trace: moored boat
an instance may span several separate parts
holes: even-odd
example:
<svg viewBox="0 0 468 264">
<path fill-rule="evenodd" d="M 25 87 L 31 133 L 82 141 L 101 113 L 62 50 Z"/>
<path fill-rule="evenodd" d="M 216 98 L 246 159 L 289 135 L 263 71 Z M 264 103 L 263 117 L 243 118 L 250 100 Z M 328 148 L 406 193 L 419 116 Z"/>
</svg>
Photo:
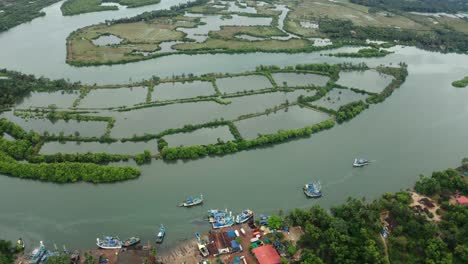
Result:
<svg viewBox="0 0 468 264">
<path fill-rule="evenodd" d="M 321 187 L 321 185 L 319 181 L 315 182 L 312 182 L 308 184 L 305 184 L 305 186 L 303 188 L 304 193 L 307 197 L 312 198 L 318 198 L 322 196 Z"/>
<path fill-rule="evenodd" d="M 226 211 L 221 210 L 217 209 L 212 209 L 208 211 L 208 221 L 211 223 L 215 222 L 216 219 L 219 218 L 226 216 L 227 208 Z"/>
<path fill-rule="evenodd" d="M 17 242 L 17 249 L 22 251 L 23 249 L 24 251 L 25 245 L 24 240 L 21 238 L 19 238 Z"/>
<path fill-rule="evenodd" d="M 197 239 L 197 245 L 200 252 L 203 257 L 207 257 L 209 254 L 209 252 L 204 241 L 202 241 L 200 233 L 196 232 L 195 235 Z"/>
<path fill-rule="evenodd" d="M 193 198 L 188 198 L 183 202 L 180 204 L 178 205 L 181 207 L 190 207 L 198 205 L 200 205 L 204 202 L 204 198 L 203 195 L 199 195 L 201 196 Z"/>
<path fill-rule="evenodd" d="M 105 249 L 118 249 L 122 247 L 122 242 L 118 239 L 120 238 L 109 236 L 107 236 L 102 239 L 102 240 L 98 238 L 96 239 L 97 241 L 96 245 L 100 248 Z"/>
<path fill-rule="evenodd" d="M 235 220 L 232 216 L 232 215 L 231 211 L 229 215 L 224 215 L 221 217 L 217 217 L 212 224 L 212 228 L 217 229 L 231 226 L 235 224 Z"/>
<path fill-rule="evenodd" d="M 123 241 L 122 246 L 124 247 L 128 247 L 133 246 L 137 244 L 141 241 L 139 237 L 133 237 L 129 238 Z"/>
<path fill-rule="evenodd" d="M 156 243 L 161 244 L 163 241 L 166 233 L 166 229 L 161 223 L 160 229 L 159 227 L 159 231 L 156 237 Z"/>
<path fill-rule="evenodd" d="M 254 214 L 252 210 L 247 209 L 243 211 L 240 214 L 236 215 L 235 221 L 237 224 L 241 224 L 244 223 L 253 218 Z"/>
<path fill-rule="evenodd" d="M 30 254 L 28 259 L 28 263 L 33 264 L 38 264 L 39 262 L 46 253 L 46 249 L 42 241 L 40 241 L 40 245 L 39 247 L 34 249 Z"/>
<path fill-rule="evenodd" d="M 353 163 L 353 167 L 362 167 L 368 165 L 370 163 L 367 159 L 357 158 L 356 158 Z"/>
</svg>

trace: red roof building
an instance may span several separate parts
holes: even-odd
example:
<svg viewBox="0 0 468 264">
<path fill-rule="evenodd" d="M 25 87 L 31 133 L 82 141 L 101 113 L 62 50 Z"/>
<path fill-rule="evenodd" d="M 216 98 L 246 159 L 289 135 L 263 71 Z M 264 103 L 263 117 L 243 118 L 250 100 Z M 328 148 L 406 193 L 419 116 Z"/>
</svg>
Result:
<svg viewBox="0 0 468 264">
<path fill-rule="evenodd" d="M 267 245 L 259 247 L 253 249 L 252 251 L 260 264 L 280 264 L 280 257 L 276 250 L 274 249 L 272 245 Z"/>
<path fill-rule="evenodd" d="M 464 196 L 460 196 L 456 198 L 455 198 L 457 203 L 463 205 L 464 205 L 468 204 L 468 197 Z"/>
</svg>

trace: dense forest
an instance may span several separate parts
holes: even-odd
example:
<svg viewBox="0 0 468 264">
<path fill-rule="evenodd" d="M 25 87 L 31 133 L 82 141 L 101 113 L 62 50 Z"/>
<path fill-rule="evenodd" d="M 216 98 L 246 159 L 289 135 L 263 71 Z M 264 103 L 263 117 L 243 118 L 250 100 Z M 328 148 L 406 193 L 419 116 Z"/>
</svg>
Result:
<svg viewBox="0 0 468 264">
<path fill-rule="evenodd" d="M 390 10 L 398 10 L 410 12 L 431 12 L 429 13 L 441 12 L 456 13 L 462 11 L 468 11 L 468 0 L 350 0 L 350 2 L 376 8 Z"/>
<path fill-rule="evenodd" d="M 59 1 L 60 0 L 37 0 L 33 1 L 27 0 L 0 0 L 0 8 L 3 12 L 0 11 L 0 32 L 4 31 L 23 23 L 30 21 L 35 18 L 41 16 L 46 15 L 42 12 L 40 10 L 47 6 Z"/>
<path fill-rule="evenodd" d="M 468 191 L 468 182 L 457 170 L 449 169 L 441 172 L 434 172 L 431 177 L 423 177 L 415 184 L 415 190 L 423 194 L 429 195 L 439 206 L 440 221 L 434 221 L 431 214 L 417 213 L 409 206 L 412 200 L 410 192 L 402 191 L 393 194 L 387 193 L 377 200 L 367 203 L 363 200 L 349 199 L 345 204 L 334 207 L 328 212 L 317 205 L 308 210 L 296 209 L 286 217 L 285 221 L 292 225 L 300 225 L 305 232 L 299 242 L 299 246 L 303 249 L 300 263 L 306 264 L 329 263 L 426 263 L 430 264 L 441 263 L 468 263 L 468 207 L 449 202 L 453 193 L 459 191 L 466 195 Z M 389 222 L 388 230 L 388 238 L 384 238 L 379 235 L 383 229 L 382 218 Z"/>
<path fill-rule="evenodd" d="M 70 83 L 63 79 L 57 80 L 52 80 L 42 77 L 36 77 L 32 75 L 23 74 L 19 72 L 11 71 L 4 69 L 0 69 L 0 107 L 13 104 L 19 100 L 29 95 L 31 91 L 43 91 L 72 90 L 79 89 L 81 83 Z"/>
<path fill-rule="evenodd" d="M 61 183 L 65 183 L 83 181 L 94 183 L 104 183 L 120 181 L 137 178 L 140 174 L 139 170 L 135 168 L 126 166 L 107 166 L 84 162 L 72 162 L 65 160 L 59 162 L 47 163 L 42 161 L 38 162 L 36 154 L 37 147 L 41 142 L 41 137 L 36 133 L 32 132 L 25 132 L 21 127 L 3 118 L 0 121 L 0 135 L 5 133 L 11 136 L 15 140 L 10 140 L 0 137 L 0 174 L 3 174 L 14 177 Z M 88 154 L 93 160 L 101 157 L 100 153 Z M 145 152 L 140 158 L 142 162 L 146 162 L 148 153 Z M 23 162 L 25 161 L 34 161 L 38 163 Z"/>
</svg>

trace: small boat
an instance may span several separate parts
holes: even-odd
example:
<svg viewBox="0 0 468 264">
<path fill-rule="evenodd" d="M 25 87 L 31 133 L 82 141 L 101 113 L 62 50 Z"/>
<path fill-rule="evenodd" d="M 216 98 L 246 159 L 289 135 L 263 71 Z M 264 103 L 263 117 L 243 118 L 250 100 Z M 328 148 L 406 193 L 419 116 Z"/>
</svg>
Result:
<svg viewBox="0 0 468 264">
<path fill-rule="evenodd" d="M 204 201 L 203 195 L 200 195 L 200 197 L 190 198 L 186 199 L 185 201 L 178 205 L 181 207 L 190 207 L 198 205 L 201 205 Z"/>
<path fill-rule="evenodd" d="M 166 230 L 166 228 L 162 225 L 161 225 L 158 233 L 156 237 L 156 243 L 161 244 L 163 241 L 165 236 Z"/>
<path fill-rule="evenodd" d="M 33 264 L 38 264 L 42 258 L 46 253 L 47 250 L 46 249 L 42 241 L 40 241 L 40 246 L 32 251 L 28 259 L 28 263 Z"/>
<path fill-rule="evenodd" d="M 207 257 L 209 254 L 209 252 L 205 244 L 201 243 L 202 242 L 197 242 L 197 245 L 200 252 L 203 257 Z"/>
<path fill-rule="evenodd" d="M 357 158 L 354 160 L 353 167 L 362 167 L 368 165 L 370 162 L 368 160 L 360 158 L 359 159 Z"/>
<path fill-rule="evenodd" d="M 322 196 L 321 187 L 321 185 L 319 181 L 315 182 L 313 182 L 305 185 L 303 188 L 304 193 L 307 197 L 312 198 L 318 198 Z"/>
<path fill-rule="evenodd" d="M 141 242 L 140 238 L 136 237 L 132 237 L 130 238 L 129 238 L 124 241 L 123 240 L 122 246 L 124 247 L 128 247 L 133 246 Z"/>
<path fill-rule="evenodd" d="M 246 209 L 248 210 L 245 210 L 241 213 L 237 215 L 235 220 L 237 224 L 241 224 L 246 222 L 250 219 L 253 218 L 254 214 L 252 210 Z"/>
<path fill-rule="evenodd" d="M 23 249 L 24 251 L 25 245 L 24 240 L 21 238 L 19 238 L 17 242 L 17 249 L 22 251 Z"/>
<path fill-rule="evenodd" d="M 118 239 L 120 238 L 109 236 L 107 236 L 102 240 L 98 238 L 96 239 L 98 243 L 96 243 L 99 248 L 106 249 L 120 249 L 122 246 L 122 242 Z"/>
<path fill-rule="evenodd" d="M 197 239 L 197 245 L 200 252 L 203 257 L 207 257 L 209 254 L 209 252 L 206 246 L 206 243 L 203 242 L 201 238 L 201 234 L 197 232 L 195 235 Z"/>
</svg>

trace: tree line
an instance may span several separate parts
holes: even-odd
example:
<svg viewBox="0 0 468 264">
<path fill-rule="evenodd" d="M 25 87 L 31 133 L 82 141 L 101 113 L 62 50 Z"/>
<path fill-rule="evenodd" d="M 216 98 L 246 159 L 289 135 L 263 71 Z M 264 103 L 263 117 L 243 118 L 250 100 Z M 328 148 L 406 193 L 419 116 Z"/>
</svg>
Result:
<svg viewBox="0 0 468 264">
<path fill-rule="evenodd" d="M 30 94 L 33 91 L 43 91 L 74 90 L 79 89 L 81 83 L 70 83 L 63 79 L 53 80 L 43 77 L 37 77 L 33 75 L 29 75 L 14 71 L 10 71 L 5 69 L 0 69 L 0 84 L 1 88 L 0 99 L 0 107 L 3 107 L 14 104 Z"/>
<path fill-rule="evenodd" d="M 431 177 L 424 177 L 415 184 L 416 191 L 430 195 L 442 206 L 439 211 L 441 218 L 440 222 L 431 221 L 426 216 L 414 212 L 410 205 L 412 198 L 408 192 L 402 191 L 392 194 L 388 192 L 375 201 L 369 202 L 362 200 L 349 198 L 343 205 L 332 207 L 329 212 L 317 205 L 308 210 L 298 209 L 293 210 L 285 219 L 285 225 L 301 226 L 304 233 L 297 244 L 302 251 L 300 263 L 306 264 L 313 263 L 424 263 L 468 263 L 468 207 L 449 203 L 450 195 L 458 190 L 467 196 L 468 186 L 466 178 L 457 171 L 450 169 L 442 172 L 434 172 Z M 388 248 L 387 256 L 380 235 L 384 227 L 380 219 L 381 214 L 387 212 L 386 222 L 390 222 L 388 238 L 382 238 L 386 241 Z"/>
<path fill-rule="evenodd" d="M 225 142 L 221 142 L 216 144 L 190 146 L 184 147 L 163 147 L 160 152 L 162 157 L 167 160 L 186 159 L 196 159 L 211 155 L 209 156 L 218 155 L 224 155 L 244 150 L 278 143 L 302 137 L 308 137 L 313 134 L 323 130 L 332 128 L 335 123 L 333 120 L 327 120 L 311 126 L 298 129 L 285 130 L 281 130 L 274 134 L 262 135 L 255 139 Z"/>
</svg>

